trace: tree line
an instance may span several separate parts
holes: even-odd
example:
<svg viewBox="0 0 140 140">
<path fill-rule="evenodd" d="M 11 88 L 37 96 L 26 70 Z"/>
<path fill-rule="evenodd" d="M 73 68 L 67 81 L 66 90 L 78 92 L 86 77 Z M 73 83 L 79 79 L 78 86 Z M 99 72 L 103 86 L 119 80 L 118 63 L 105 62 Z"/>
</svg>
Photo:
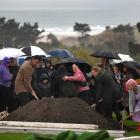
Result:
<svg viewBox="0 0 140 140">
<path fill-rule="evenodd" d="M 34 23 L 34 25 L 32 25 L 28 22 L 29 23 L 24 22 L 23 25 L 20 25 L 20 23 L 16 22 L 15 19 L 11 19 L 7 20 L 6 19 L 5 17 L 1 17 L 0 20 L 0 45 L 1 49 L 3 47 L 23 47 L 31 45 L 29 44 L 34 44 L 37 39 L 39 34 L 42 32 L 43 32 L 43 30 L 41 31 L 38 30 L 38 23 Z"/>
<path fill-rule="evenodd" d="M 7 21 L 5 17 L 1 17 L 0 20 L 0 48 L 5 47 L 14 47 L 18 48 L 28 46 L 31 44 L 36 44 L 36 40 L 37 40 L 40 33 L 44 32 L 43 28 L 40 32 L 39 27 L 37 22 L 36 22 L 32 25 L 28 22 L 24 22 L 22 25 L 14 19 L 8 19 Z M 134 55 L 139 54 L 140 46 L 139 44 L 135 44 L 133 37 L 133 26 L 129 25 L 130 24 L 124 25 L 121 24 L 111 29 L 110 25 L 106 27 L 106 31 L 111 31 L 117 34 L 116 35 L 115 40 L 117 41 L 119 35 L 119 38 L 124 40 L 125 35 L 126 37 L 127 42 L 126 40 L 128 50 L 130 54 Z M 76 22 L 73 27 L 73 31 L 81 33 L 80 34 L 80 36 L 78 38 L 79 41 L 81 46 L 86 46 L 86 44 L 89 44 L 93 49 L 94 47 L 99 45 L 94 42 L 89 43 L 91 39 L 90 35 L 88 34 L 91 30 L 89 24 L 83 23 L 78 23 Z M 48 37 L 52 42 L 49 45 L 49 46 L 54 47 L 59 47 L 62 45 L 53 34 L 49 34 Z M 109 40 L 107 38 L 107 43 L 105 40 L 103 43 L 102 49 L 105 48 L 107 49 L 105 46 L 109 46 L 108 48 L 110 50 L 112 46 L 112 48 L 117 50 L 116 45 L 116 43 L 112 42 L 110 42 L 114 40 Z M 139 21 L 136 25 L 139 32 L 140 32 L 140 24 Z M 42 45 L 44 46 L 43 48 L 47 47 L 47 43 Z M 100 39 L 100 46 L 101 44 L 101 37 Z M 109 34 L 109 32 L 106 32 L 106 34 Z M 105 35 L 105 33 L 102 34 Z"/>
</svg>

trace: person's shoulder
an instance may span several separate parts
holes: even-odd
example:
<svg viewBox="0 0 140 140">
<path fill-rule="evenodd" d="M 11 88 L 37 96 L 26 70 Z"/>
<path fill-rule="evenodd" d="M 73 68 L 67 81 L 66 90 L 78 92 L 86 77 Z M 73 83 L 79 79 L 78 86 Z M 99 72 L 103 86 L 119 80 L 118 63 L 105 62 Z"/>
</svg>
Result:
<svg viewBox="0 0 140 140">
<path fill-rule="evenodd" d="M 34 69 L 31 64 L 30 61 L 25 61 L 21 67 L 23 69 L 28 71 L 32 71 Z"/>
</svg>

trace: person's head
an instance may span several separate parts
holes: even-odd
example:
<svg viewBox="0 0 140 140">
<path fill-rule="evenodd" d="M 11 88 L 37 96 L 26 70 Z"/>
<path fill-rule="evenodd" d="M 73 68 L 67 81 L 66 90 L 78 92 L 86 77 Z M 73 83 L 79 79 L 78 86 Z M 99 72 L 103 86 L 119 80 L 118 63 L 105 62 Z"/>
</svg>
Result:
<svg viewBox="0 0 140 140">
<path fill-rule="evenodd" d="M 79 67 L 75 64 L 73 64 L 72 67 L 72 69 L 74 73 L 78 71 L 79 69 Z"/>
<path fill-rule="evenodd" d="M 123 72 L 126 73 L 129 71 L 129 68 L 125 66 L 124 65 Z"/>
<path fill-rule="evenodd" d="M 127 91 L 130 90 L 134 90 L 136 88 L 137 84 L 137 83 L 134 79 L 130 79 L 125 83 L 125 87 Z"/>
<path fill-rule="evenodd" d="M 25 61 L 31 60 L 33 58 L 31 56 L 27 56 L 24 60 Z"/>
<path fill-rule="evenodd" d="M 47 62 L 46 65 L 47 68 L 51 68 L 51 63 Z"/>
<path fill-rule="evenodd" d="M 35 55 L 34 57 L 33 55 L 31 61 L 33 66 L 36 67 L 37 67 L 38 64 L 39 66 L 42 61 L 42 57 L 38 55 Z"/>
<path fill-rule="evenodd" d="M 17 65 L 17 59 L 12 57 L 11 56 L 9 66 L 13 66 L 12 67 Z"/>
<path fill-rule="evenodd" d="M 10 59 L 7 57 L 6 57 L 2 60 L 2 64 L 8 67 L 10 62 Z"/>
<path fill-rule="evenodd" d="M 113 66 L 113 70 L 114 74 L 116 74 L 120 72 L 119 68 L 117 66 Z"/>
<path fill-rule="evenodd" d="M 91 72 L 94 77 L 95 77 L 100 73 L 101 73 L 102 70 L 103 69 L 97 66 L 93 66 L 95 67 L 92 67 Z"/>
</svg>

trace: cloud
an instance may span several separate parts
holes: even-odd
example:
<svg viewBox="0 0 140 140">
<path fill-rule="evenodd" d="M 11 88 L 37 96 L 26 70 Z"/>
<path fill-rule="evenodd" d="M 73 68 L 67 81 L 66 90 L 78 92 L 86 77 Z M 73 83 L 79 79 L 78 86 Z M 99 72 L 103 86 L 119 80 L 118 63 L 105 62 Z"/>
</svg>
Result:
<svg viewBox="0 0 140 140">
<path fill-rule="evenodd" d="M 0 0 L 0 9 L 5 8 L 9 9 L 14 8 L 32 8 L 37 9 L 44 8 L 42 9 L 55 8 L 87 8 L 95 8 L 93 9 L 100 8 L 107 9 L 114 8 L 118 8 L 122 7 L 123 8 L 133 8 L 140 7 L 140 3 L 139 0 Z"/>
</svg>

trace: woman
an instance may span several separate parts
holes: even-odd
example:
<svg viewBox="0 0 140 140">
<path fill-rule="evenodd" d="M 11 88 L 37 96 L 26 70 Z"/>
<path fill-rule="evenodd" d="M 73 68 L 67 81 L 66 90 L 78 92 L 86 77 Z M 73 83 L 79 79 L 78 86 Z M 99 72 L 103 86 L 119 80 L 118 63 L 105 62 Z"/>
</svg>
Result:
<svg viewBox="0 0 140 140">
<path fill-rule="evenodd" d="M 132 115 L 132 119 L 137 122 L 140 122 L 140 85 L 138 85 L 136 81 L 133 79 L 129 79 L 126 83 L 125 85 L 126 89 L 127 91 L 128 89 L 129 95 L 129 111 L 131 117 Z"/>
<path fill-rule="evenodd" d="M 112 75 L 111 75 L 106 71 L 101 69 L 100 67 L 96 66 L 94 68 L 93 66 L 91 72 L 92 74 L 95 78 L 95 92 L 96 90 L 95 96 L 96 94 L 95 102 L 96 106 L 96 110 L 105 117 L 108 118 L 112 118 L 112 114 L 113 110 L 115 110 L 117 109 L 116 106 L 117 101 L 120 99 L 120 90 L 112 77 Z M 115 111 L 115 113 L 117 112 L 119 111 Z M 120 119 L 120 115 L 119 118 L 117 119 Z"/>
<path fill-rule="evenodd" d="M 63 79 L 65 81 L 74 81 L 77 85 L 77 89 L 78 97 L 85 101 L 86 102 L 90 104 L 90 99 L 89 86 L 87 86 L 87 82 L 85 77 L 83 73 L 75 63 L 74 65 L 73 63 L 72 68 L 74 75 L 72 76 L 64 76 Z"/>
<path fill-rule="evenodd" d="M 0 66 L 0 111 L 2 111 L 6 110 L 6 107 L 10 107 L 9 106 L 11 95 L 9 94 L 13 94 L 10 92 L 11 81 L 13 76 L 10 73 L 8 68 L 10 60 L 9 58 L 5 57 L 2 62 Z"/>
</svg>

